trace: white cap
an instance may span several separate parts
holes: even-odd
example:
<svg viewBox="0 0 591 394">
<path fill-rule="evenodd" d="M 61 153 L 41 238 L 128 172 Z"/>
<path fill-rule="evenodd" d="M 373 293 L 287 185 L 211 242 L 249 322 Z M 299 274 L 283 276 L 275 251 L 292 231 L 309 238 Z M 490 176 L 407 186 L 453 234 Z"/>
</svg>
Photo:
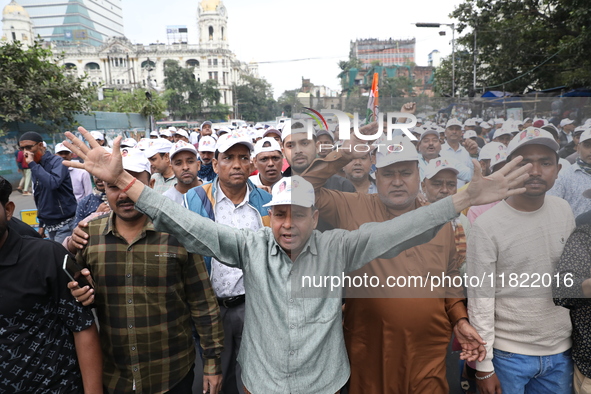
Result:
<svg viewBox="0 0 591 394">
<path fill-rule="evenodd" d="M 198 147 L 199 152 L 215 152 L 216 148 L 216 141 L 213 137 L 209 136 L 204 136 L 200 139 Z"/>
<path fill-rule="evenodd" d="M 160 134 L 160 136 L 172 137 L 170 136 L 172 136 L 172 132 L 168 129 L 163 129 L 165 130 L 161 130 L 159 134 Z"/>
<path fill-rule="evenodd" d="M 227 127 L 222 127 L 215 133 L 219 136 L 218 137 L 226 133 L 231 133 L 231 129 Z"/>
<path fill-rule="evenodd" d="M 559 144 L 555 140 L 553 136 L 547 131 L 537 128 L 529 127 L 517 134 L 511 141 L 508 146 L 508 155 L 510 155 L 518 149 L 525 145 L 538 144 L 546 146 L 556 152 L 559 150 Z"/>
<path fill-rule="evenodd" d="M 143 151 L 149 147 L 150 145 L 151 139 L 147 138 L 141 138 L 138 142 L 136 146 L 136 148 L 137 148 Z"/>
<path fill-rule="evenodd" d="M 568 118 L 564 118 L 566 119 L 562 119 L 560 123 L 560 127 L 564 127 L 564 126 L 574 123 L 574 122 L 575 121 Z"/>
<path fill-rule="evenodd" d="M 137 142 L 135 139 L 131 138 L 126 138 L 121 141 L 121 147 L 132 147 L 132 148 L 137 146 Z"/>
<path fill-rule="evenodd" d="M 90 133 L 92 137 L 96 140 L 104 140 L 104 136 L 101 132 L 97 131 L 91 131 Z"/>
<path fill-rule="evenodd" d="M 487 143 L 480 151 L 478 159 L 479 160 L 492 160 L 498 152 L 507 150 L 507 147 L 503 144 L 499 142 L 493 142 Z"/>
<path fill-rule="evenodd" d="M 469 130 L 465 132 L 463 136 L 465 140 L 466 139 L 471 138 L 476 138 L 477 136 L 476 132 L 473 130 Z"/>
<path fill-rule="evenodd" d="M 458 126 L 462 127 L 462 123 L 456 118 L 452 118 L 450 119 L 449 119 L 446 125 L 446 128 L 453 126 Z"/>
<path fill-rule="evenodd" d="M 174 132 L 175 135 L 180 135 L 188 139 L 189 137 L 188 133 L 184 130 L 182 129 L 180 129 Z"/>
<path fill-rule="evenodd" d="M 467 119 L 464 123 L 464 126 L 476 126 L 476 120 L 473 118 L 469 118 L 471 119 Z"/>
<path fill-rule="evenodd" d="M 159 137 L 160 135 L 160 133 L 159 132 L 154 130 L 155 131 L 151 131 L 150 134 L 150 136 L 154 136 Z"/>
<path fill-rule="evenodd" d="M 72 151 L 68 148 L 62 143 L 59 143 L 55 145 L 55 153 L 57 153 L 66 151 L 71 153 Z"/>
<path fill-rule="evenodd" d="M 439 132 L 439 128 L 437 127 L 428 127 L 428 128 L 424 130 L 420 136 L 419 141 L 420 141 L 428 135 L 433 135 L 439 138 L 440 137 Z"/>
<path fill-rule="evenodd" d="M 172 146 L 172 142 L 171 142 L 166 139 L 158 138 L 160 139 L 151 140 L 149 145 L 145 151 L 145 157 L 150 158 L 159 153 L 169 153 Z"/>
<path fill-rule="evenodd" d="M 151 173 L 150 163 L 149 162 L 142 151 L 137 148 L 126 148 L 121 151 L 122 159 L 122 163 L 124 170 L 135 172 L 139 173 L 145 171 Z"/>
<path fill-rule="evenodd" d="M 268 136 L 270 134 L 275 134 L 279 136 L 283 141 L 282 132 L 277 129 L 273 128 L 269 128 L 263 131 L 265 132 L 262 135 L 263 138 Z"/>
<path fill-rule="evenodd" d="M 493 136 L 493 140 L 498 137 L 502 136 L 503 135 L 512 135 L 512 133 L 510 130 L 503 127 L 500 127 L 502 128 L 496 130 Z"/>
<path fill-rule="evenodd" d="M 497 152 L 493 158 L 491 158 L 490 167 L 491 171 L 494 166 L 500 163 L 505 162 L 507 161 L 508 155 L 507 150 L 501 150 Z"/>
<path fill-rule="evenodd" d="M 259 154 L 265 152 L 270 152 L 279 151 L 281 154 L 281 148 L 278 142 L 274 138 L 270 137 L 265 137 L 255 143 L 253 157 L 255 157 Z M 264 146 L 265 144 L 269 144 L 268 146 Z"/>
<path fill-rule="evenodd" d="M 431 159 L 429 163 L 425 169 L 423 179 L 427 178 L 428 179 L 432 178 L 441 171 L 445 170 L 449 170 L 453 172 L 458 176 L 459 172 L 447 159 L 440 157 L 436 157 L 438 158 Z"/>
<path fill-rule="evenodd" d="M 591 139 L 591 129 L 587 129 L 580 135 L 579 142 L 580 143 L 581 143 L 590 139 Z M 57 153 L 57 150 L 56 151 Z"/>
<path fill-rule="evenodd" d="M 409 161 L 418 161 L 419 159 L 418 154 L 414 145 L 409 139 L 403 136 L 396 136 L 386 146 L 382 145 L 378 146 L 378 150 L 376 156 L 376 167 L 379 168 L 385 167 L 395 163 Z"/>
<path fill-rule="evenodd" d="M 187 142 L 180 140 L 173 144 L 169 152 L 170 158 L 171 159 L 172 159 L 174 155 L 180 152 L 184 151 L 188 151 L 194 153 L 197 157 L 197 151 L 195 147 L 191 144 Z"/>
<path fill-rule="evenodd" d="M 171 134 L 175 133 L 177 131 L 176 127 L 172 126 L 168 128 L 168 132 L 169 130 Z"/>
<path fill-rule="evenodd" d="M 314 189 L 311 183 L 301 177 L 296 175 L 296 176 L 282 178 L 279 182 L 274 185 L 272 189 L 272 201 L 262 206 L 266 207 L 270 207 L 278 205 L 296 205 L 304 207 L 310 207 L 314 205 L 315 200 Z"/>
<path fill-rule="evenodd" d="M 242 144 L 248 147 L 251 152 L 253 151 L 254 147 L 251 139 L 245 132 L 237 131 L 238 132 L 228 133 L 223 135 L 217 140 L 216 150 L 222 153 L 225 152 L 233 146 L 237 144 Z"/>
<path fill-rule="evenodd" d="M 482 122 L 481 124 L 480 122 L 480 127 L 483 128 L 488 129 L 492 128 L 492 125 L 487 122 Z"/>
</svg>

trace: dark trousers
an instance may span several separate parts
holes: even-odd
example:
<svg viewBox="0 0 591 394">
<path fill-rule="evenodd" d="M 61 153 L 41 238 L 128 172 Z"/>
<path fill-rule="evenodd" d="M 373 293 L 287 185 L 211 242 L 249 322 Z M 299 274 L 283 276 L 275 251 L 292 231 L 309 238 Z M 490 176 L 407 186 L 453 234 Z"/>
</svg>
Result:
<svg viewBox="0 0 591 394">
<path fill-rule="evenodd" d="M 220 305 L 221 317 L 223 322 L 224 336 L 224 349 L 221 356 L 223 380 L 221 394 L 244 394 L 241 376 L 241 368 L 237 361 L 238 353 L 240 348 L 244 323 L 245 303 L 230 309 Z"/>
</svg>

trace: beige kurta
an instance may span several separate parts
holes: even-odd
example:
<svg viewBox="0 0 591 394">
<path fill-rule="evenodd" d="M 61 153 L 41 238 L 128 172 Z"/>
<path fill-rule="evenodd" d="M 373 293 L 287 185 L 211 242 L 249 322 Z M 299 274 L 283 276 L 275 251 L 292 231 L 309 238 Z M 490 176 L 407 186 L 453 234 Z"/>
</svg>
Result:
<svg viewBox="0 0 591 394">
<path fill-rule="evenodd" d="M 350 394 L 395 393 L 448 393 L 445 369 L 446 350 L 450 340 L 453 326 L 458 320 L 467 316 L 462 289 L 447 289 L 434 293 L 421 289 L 380 287 L 374 289 L 360 288 L 347 290 L 344 319 L 344 333 L 351 366 Z M 366 222 L 380 222 L 391 219 L 395 216 L 381 201 L 377 195 L 337 192 L 319 188 L 325 179 L 346 163 L 338 154 L 331 154 L 326 162 L 316 161 L 304 175 L 316 187 L 316 203 L 323 219 L 339 228 L 354 230 Z M 383 284 L 388 276 L 421 276 L 446 274 L 453 277 L 459 274 L 453 230 L 448 222 L 429 243 L 408 249 L 393 259 L 376 259 L 360 270 L 353 272 L 350 276 L 361 275 L 378 276 Z M 421 207 L 417 200 L 414 208 Z"/>
</svg>

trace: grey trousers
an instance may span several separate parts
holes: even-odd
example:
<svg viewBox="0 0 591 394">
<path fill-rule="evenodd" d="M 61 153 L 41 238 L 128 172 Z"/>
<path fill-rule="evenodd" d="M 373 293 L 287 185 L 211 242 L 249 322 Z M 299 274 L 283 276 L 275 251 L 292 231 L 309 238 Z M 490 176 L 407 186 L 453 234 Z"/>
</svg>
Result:
<svg viewBox="0 0 591 394">
<path fill-rule="evenodd" d="M 244 394 L 243 385 L 241 377 L 241 368 L 237 361 L 238 353 L 240 348 L 244 323 L 245 305 L 244 303 L 236 307 L 230 309 L 220 305 L 221 317 L 223 322 L 224 336 L 224 349 L 221 356 L 222 364 L 223 380 L 221 394 Z"/>
</svg>

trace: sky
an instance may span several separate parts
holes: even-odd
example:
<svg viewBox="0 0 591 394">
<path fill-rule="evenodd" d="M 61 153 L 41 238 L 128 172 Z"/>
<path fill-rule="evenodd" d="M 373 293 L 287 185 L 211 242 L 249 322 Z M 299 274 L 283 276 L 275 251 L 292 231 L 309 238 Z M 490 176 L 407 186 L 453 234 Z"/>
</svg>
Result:
<svg viewBox="0 0 591 394">
<path fill-rule="evenodd" d="M 416 38 L 416 63 L 420 66 L 427 66 L 427 55 L 436 48 L 444 56 L 451 54 L 451 29 L 447 27 L 435 28 L 416 28 L 415 22 L 450 23 L 455 22 L 448 17 L 461 0 L 421 0 L 399 1 L 375 0 L 300 0 L 296 1 L 274 0 L 222 0 L 228 12 L 228 38 L 230 47 L 239 60 L 247 62 L 254 61 L 259 62 L 259 75 L 272 84 L 275 98 L 286 90 L 300 88 L 302 78 L 310 79 L 313 84 L 326 86 L 335 90 L 340 89 L 338 60 L 348 60 L 350 40 L 372 38 L 386 39 L 390 38 L 399 39 Z M 197 19 L 197 6 L 201 0 L 123 0 L 124 22 L 125 35 L 134 43 L 148 44 L 158 42 L 167 43 L 166 25 L 187 25 L 189 33 L 189 44 L 198 44 Z M 2 8 L 11 0 L 0 0 Z M 446 31 L 447 35 L 439 36 L 440 29 Z"/>
</svg>

